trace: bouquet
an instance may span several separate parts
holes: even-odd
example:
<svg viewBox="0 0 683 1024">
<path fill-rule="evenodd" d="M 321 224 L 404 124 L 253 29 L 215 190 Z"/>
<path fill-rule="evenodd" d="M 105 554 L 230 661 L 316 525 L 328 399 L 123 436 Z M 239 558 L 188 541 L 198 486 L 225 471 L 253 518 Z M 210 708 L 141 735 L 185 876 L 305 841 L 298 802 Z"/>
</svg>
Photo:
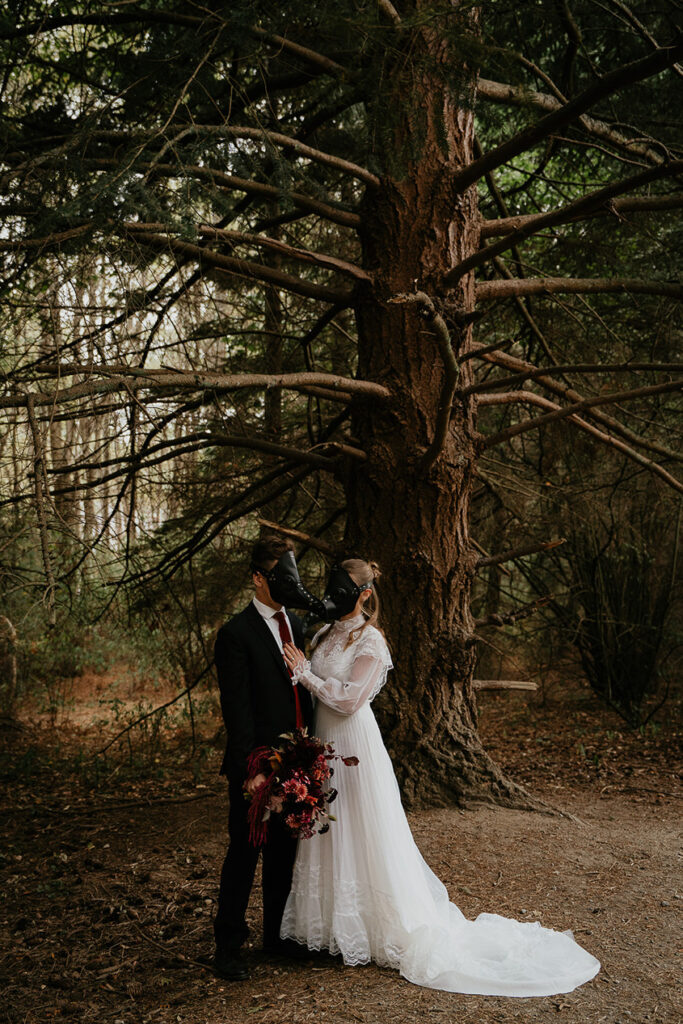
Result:
<svg viewBox="0 0 683 1024">
<path fill-rule="evenodd" d="M 252 752 L 247 761 L 247 780 L 263 773 L 267 781 L 252 795 L 248 815 L 250 841 L 256 847 L 266 842 L 267 822 L 273 812 L 282 814 L 286 825 L 294 837 L 302 839 L 327 832 L 334 816 L 329 814 L 327 807 L 337 795 L 336 790 L 324 787 L 334 772 L 331 762 L 341 760 L 346 766 L 356 766 L 359 758 L 352 756 L 346 757 L 336 754 L 332 745 L 308 734 L 305 727 L 280 736 L 283 743 L 278 747 L 259 747 Z"/>
</svg>

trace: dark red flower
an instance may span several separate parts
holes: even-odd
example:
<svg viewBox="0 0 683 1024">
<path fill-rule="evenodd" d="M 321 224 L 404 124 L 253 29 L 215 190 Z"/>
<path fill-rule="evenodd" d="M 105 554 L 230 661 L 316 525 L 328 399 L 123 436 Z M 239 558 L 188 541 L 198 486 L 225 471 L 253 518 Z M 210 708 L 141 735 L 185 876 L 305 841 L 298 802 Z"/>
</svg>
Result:
<svg viewBox="0 0 683 1024">
<path fill-rule="evenodd" d="M 335 753 L 332 745 L 308 734 L 305 728 L 280 736 L 282 743 L 277 748 L 261 747 L 254 750 L 248 758 L 248 780 L 264 773 L 267 781 L 252 795 L 248 815 L 251 843 L 261 846 L 267 836 L 267 823 L 271 813 L 281 813 L 287 826 L 296 838 L 304 839 L 329 830 L 329 822 L 336 819 L 327 811 L 327 805 L 335 799 L 337 792 L 331 788 L 325 789 L 324 785 L 333 774 L 332 761 L 339 759 L 350 767 L 359 764 L 356 756 L 342 757 Z"/>
</svg>

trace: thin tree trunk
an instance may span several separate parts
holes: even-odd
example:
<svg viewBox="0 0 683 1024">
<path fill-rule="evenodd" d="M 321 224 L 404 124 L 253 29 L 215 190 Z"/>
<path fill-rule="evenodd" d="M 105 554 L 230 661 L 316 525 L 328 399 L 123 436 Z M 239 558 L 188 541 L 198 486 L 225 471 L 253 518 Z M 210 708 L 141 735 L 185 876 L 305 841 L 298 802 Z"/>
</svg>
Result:
<svg viewBox="0 0 683 1024">
<path fill-rule="evenodd" d="M 11 621 L 6 616 L 0 616 L 0 718 L 10 721 L 13 720 L 16 706 L 17 690 L 17 668 L 16 659 L 17 637 L 16 631 Z"/>
<path fill-rule="evenodd" d="M 269 285 L 265 289 L 265 310 L 264 321 L 265 333 L 264 340 L 266 373 L 277 374 L 282 373 L 283 343 L 283 316 L 282 301 L 277 288 Z M 280 438 L 282 426 L 282 393 L 280 389 L 268 389 L 265 394 L 264 426 L 266 434 L 275 438 Z M 281 262 L 279 256 L 269 253 L 266 258 L 269 266 L 279 269 Z M 276 204 L 268 208 L 272 216 L 276 216 L 280 209 Z M 276 238 L 280 232 L 274 230 L 273 234 Z"/>
</svg>

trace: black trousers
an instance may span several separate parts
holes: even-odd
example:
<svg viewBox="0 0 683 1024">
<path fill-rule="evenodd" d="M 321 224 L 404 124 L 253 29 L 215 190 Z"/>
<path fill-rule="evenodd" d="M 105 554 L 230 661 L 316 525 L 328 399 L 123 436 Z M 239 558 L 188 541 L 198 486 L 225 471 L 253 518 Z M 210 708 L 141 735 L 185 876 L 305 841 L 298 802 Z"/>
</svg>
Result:
<svg viewBox="0 0 683 1024">
<path fill-rule="evenodd" d="M 229 783 L 230 804 L 228 825 L 229 843 L 221 874 L 217 913 L 214 922 L 214 931 L 217 947 L 230 951 L 236 951 L 243 945 L 249 933 L 245 917 L 259 856 L 262 856 L 263 924 L 263 946 L 273 946 L 278 942 L 281 920 L 291 885 L 297 842 L 285 827 L 279 815 L 273 815 L 268 824 L 268 839 L 262 847 L 256 848 L 249 842 L 247 816 L 248 804 L 242 793 L 243 781 L 231 779 Z"/>
</svg>

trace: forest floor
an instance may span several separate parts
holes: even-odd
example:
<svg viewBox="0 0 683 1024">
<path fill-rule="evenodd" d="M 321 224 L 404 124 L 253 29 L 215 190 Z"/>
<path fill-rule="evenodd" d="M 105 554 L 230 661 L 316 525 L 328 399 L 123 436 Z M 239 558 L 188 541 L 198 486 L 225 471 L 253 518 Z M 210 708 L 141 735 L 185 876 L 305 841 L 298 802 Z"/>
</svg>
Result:
<svg viewBox="0 0 683 1024">
<path fill-rule="evenodd" d="M 226 785 L 216 776 L 220 753 L 210 744 L 188 759 L 188 740 L 171 751 L 172 734 L 156 734 L 157 753 L 146 747 L 146 768 L 136 765 L 136 748 L 130 747 L 130 761 L 111 759 L 94 774 L 92 754 L 102 743 L 102 727 L 77 714 L 57 727 L 27 725 L 4 735 L 0 911 L 1 1021 L 16 1024 L 62 1021 L 107 1024 L 260 1024 L 433 1022 L 447 1024 L 496 1024 L 558 1020 L 566 1024 L 672 1024 L 681 1020 L 675 959 L 683 889 L 675 863 L 681 822 L 673 710 L 664 708 L 658 725 L 633 734 L 584 691 L 555 702 L 515 693 L 481 697 L 481 734 L 494 756 L 518 780 L 576 819 L 483 807 L 472 810 L 436 809 L 409 814 L 410 822 L 423 855 L 469 918 L 485 910 L 574 932 L 577 940 L 601 960 L 602 969 L 594 980 L 568 995 L 523 999 L 457 995 L 414 987 L 390 969 L 345 967 L 329 959 L 301 963 L 268 961 L 260 951 L 260 895 L 255 888 L 249 912 L 253 943 L 247 950 L 251 980 L 230 984 L 214 976 L 201 961 L 211 954 L 211 923 L 226 835 Z"/>
</svg>

